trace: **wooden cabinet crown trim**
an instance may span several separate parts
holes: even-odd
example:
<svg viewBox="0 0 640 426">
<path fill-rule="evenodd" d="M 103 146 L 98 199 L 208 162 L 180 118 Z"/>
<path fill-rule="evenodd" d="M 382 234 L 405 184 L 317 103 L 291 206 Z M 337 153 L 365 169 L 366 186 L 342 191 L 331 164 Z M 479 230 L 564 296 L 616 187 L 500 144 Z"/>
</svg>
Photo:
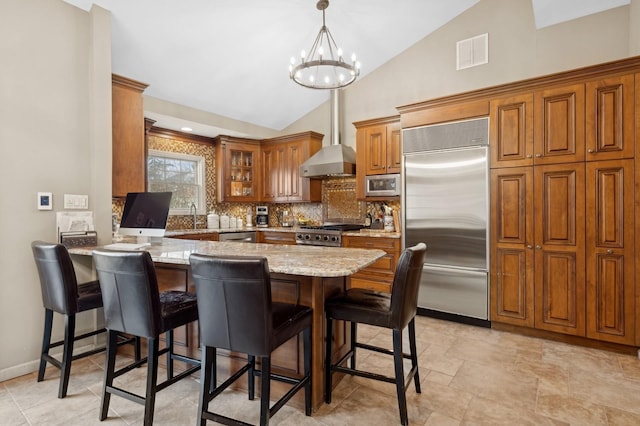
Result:
<svg viewBox="0 0 640 426">
<path fill-rule="evenodd" d="M 356 128 L 365 127 L 372 125 L 382 125 L 397 122 L 400 120 L 400 115 L 396 115 L 394 116 L 385 117 L 379 118 L 370 119 L 354 122 L 352 123 Z"/>
<path fill-rule="evenodd" d="M 324 138 L 324 135 L 313 131 L 307 131 L 271 138 L 262 140 L 263 143 L 281 143 L 291 141 L 295 141 L 306 138 L 313 139 L 320 139 Z"/>
<path fill-rule="evenodd" d="M 426 101 L 400 106 L 396 108 L 401 113 L 404 129 L 404 115 L 432 108 L 450 106 L 466 102 L 510 95 L 516 92 L 521 92 L 527 90 L 537 90 L 555 85 L 563 85 L 616 75 L 636 72 L 640 67 L 640 56 L 633 57 L 575 69 L 522 80 L 504 84 L 437 98 Z"/>
<path fill-rule="evenodd" d="M 145 90 L 148 86 L 148 84 L 144 83 L 122 76 L 116 74 L 112 74 L 112 84 L 118 84 L 116 85 L 127 87 L 141 92 Z"/>
<path fill-rule="evenodd" d="M 199 143 L 213 144 L 216 140 L 213 138 L 204 136 L 196 135 L 189 133 L 183 132 L 162 128 L 156 127 L 152 127 L 149 131 L 149 136 L 155 136 L 192 142 Z"/>
</svg>

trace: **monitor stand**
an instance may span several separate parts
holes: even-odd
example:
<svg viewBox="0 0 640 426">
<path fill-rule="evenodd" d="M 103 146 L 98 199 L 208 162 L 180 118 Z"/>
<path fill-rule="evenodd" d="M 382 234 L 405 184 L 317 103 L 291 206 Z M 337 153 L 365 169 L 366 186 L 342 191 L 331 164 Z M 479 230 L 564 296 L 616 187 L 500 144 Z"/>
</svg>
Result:
<svg viewBox="0 0 640 426">
<path fill-rule="evenodd" d="M 162 243 L 163 237 L 159 237 L 141 236 L 136 236 L 136 243 L 138 244 L 157 245 Z"/>
</svg>

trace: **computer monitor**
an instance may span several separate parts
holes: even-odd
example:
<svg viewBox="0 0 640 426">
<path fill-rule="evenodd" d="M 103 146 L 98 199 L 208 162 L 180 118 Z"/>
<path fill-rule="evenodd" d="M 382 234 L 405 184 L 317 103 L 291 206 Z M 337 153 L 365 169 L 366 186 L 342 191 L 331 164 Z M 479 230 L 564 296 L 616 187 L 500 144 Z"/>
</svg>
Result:
<svg viewBox="0 0 640 426">
<path fill-rule="evenodd" d="M 130 235 L 146 237 L 163 237 L 165 232 L 166 225 L 169 211 L 172 192 L 141 192 L 139 193 L 128 193 L 126 197 L 121 223 L 118 231 L 120 235 Z"/>
</svg>

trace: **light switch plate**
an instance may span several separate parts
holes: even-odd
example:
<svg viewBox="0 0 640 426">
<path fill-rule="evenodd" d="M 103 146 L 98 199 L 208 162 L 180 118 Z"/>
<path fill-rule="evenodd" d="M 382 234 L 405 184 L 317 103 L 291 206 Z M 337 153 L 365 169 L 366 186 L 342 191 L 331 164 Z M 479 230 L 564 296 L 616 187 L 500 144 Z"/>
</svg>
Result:
<svg viewBox="0 0 640 426">
<path fill-rule="evenodd" d="M 88 195 L 64 194 L 64 209 L 88 209 Z"/>
</svg>

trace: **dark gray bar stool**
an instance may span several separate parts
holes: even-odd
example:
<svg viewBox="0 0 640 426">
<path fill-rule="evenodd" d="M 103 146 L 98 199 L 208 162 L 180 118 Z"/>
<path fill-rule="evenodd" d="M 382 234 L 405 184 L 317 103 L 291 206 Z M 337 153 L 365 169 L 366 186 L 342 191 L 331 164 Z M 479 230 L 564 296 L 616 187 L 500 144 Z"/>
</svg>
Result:
<svg viewBox="0 0 640 426">
<path fill-rule="evenodd" d="M 102 291 L 106 326 L 108 333 L 107 352 L 100 420 L 107 418 L 111 394 L 116 395 L 145 406 L 144 425 L 152 425 L 154 412 L 156 393 L 176 382 L 192 374 L 200 368 L 200 361 L 173 353 L 173 330 L 198 319 L 196 295 L 188 292 L 176 291 L 159 292 L 154 264 L 148 252 L 113 251 L 100 249 L 92 252 Z M 146 358 L 118 370 L 115 369 L 116 353 L 116 340 L 118 332 L 146 338 L 148 342 L 148 354 Z M 145 363 L 147 364 L 147 379 L 145 396 L 140 396 L 113 385 L 114 379 Z M 157 384 L 158 356 L 167 354 L 167 380 Z M 173 365 L 174 359 L 193 365 L 184 371 L 174 376 Z M 166 346 L 159 350 L 159 336 L 166 332 Z"/>
<path fill-rule="evenodd" d="M 47 362 L 61 370 L 58 398 L 64 398 L 67 392 L 72 361 L 104 351 L 104 347 L 87 351 L 73 355 L 74 342 L 106 331 L 104 327 L 81 335 L 75 336 L 76 313 L 102 308 L 103 304 L 99 282 L 94 281 L 78 284 L 73 264 L 66 247 L 60 244 L 38 241 L 34 241 L 31 245 L 40 280 L 43 304 L 45 312 L 43 340 L 37 382 L 44 380 Z M 63 340 L 52 343 L 51 338 L 54 312 L 64 315 L 65 319 L 65 336 Z M 62 362 L 50 355 L 50 349 L 63 345 Z M 136 359 L 140 359 L 140 351 L 139 340 L 131 339 L 120 340 L 119 344 L 135 342 Z"/>
<path fill-rule="evenodd" d="M 284 303 L 272 302 L 270 276 L 266 257 L 216 257 L 192 254 L 189 259 L 198 297 L 200 333 L 202 349 L 202 363 L 199 406 L 197 424 L 204 426 L 210 420 L 229 425 L 247 424 L 210 411 L 208 404 L 247 371 L 249 399 L 254 400 L 255 375 L 261 377 L 261 398 L 260 425 L 268 425 L 271 417 L 303 387 L 305 392 L 305 414 L 311 416 L 311 340 L 312 308 Z M 300 378 L 276 374 L 271 371 L 271 353 L 281 345 L 299 333 L 303 333 L 304 361 L 304 376 Z M 216 382 L 216 347 L 248 354 L 248 362 L 219 386 Z M 288 392 L 270 407 L 270 380 L 278 380 L 292 385 Z M 255 356 L 260 357 L 261 371 L 255 369 Z"/>
<path fill-rule="evenodd" d="M 361 289 L 350 289 L 325 301 L 326 322 L 325 383 L 326 381 L 325 398 L 327 403 L 331 403 L 332 385 L 332 372 L 339 372 L 392 383 L 396 385 L 401 424 L 408 425 L 408 419 L 406 401 L 406 390 L 413 379 L 417 393 L 421 393 L 416 349 L 415 332 L 415 317 L 417 310 L 417 298 L 426 250 L 425 243 L 420 243 L 415 246 L 405 249 L 399 259 L 394 278 L 391 294 Z M 389 377 L 356 369 L 356 347 L 394 356 L 395 377 Z M 393 329 L 393 351 L 383 348 L 357 342 L 357 323 Z M 351 321 L 351 350 L 336 362 L 332 362 L 332 344 L 333 320 Z M 410 354 L 404 354 L 402 347 L 402 332 L 408 325 Z M 403 358 L 411 359 L 412 368 L 405 379 L 403 362 Z M 341 365 L 350 358 L 350 368 Z"/>
</svg>

